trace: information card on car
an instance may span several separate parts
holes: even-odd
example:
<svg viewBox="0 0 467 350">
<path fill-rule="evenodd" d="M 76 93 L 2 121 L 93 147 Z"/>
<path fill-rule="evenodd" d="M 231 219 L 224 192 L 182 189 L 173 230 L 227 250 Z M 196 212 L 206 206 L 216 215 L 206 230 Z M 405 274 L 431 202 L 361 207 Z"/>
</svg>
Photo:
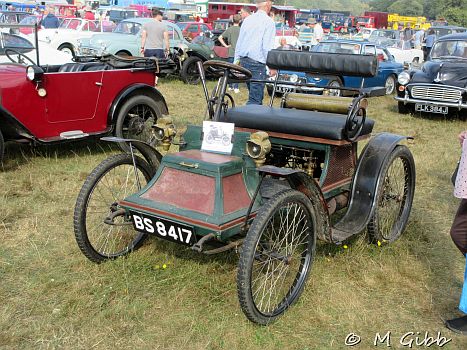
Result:
<svg viewBox="0 0 467 350">
<path fill-rule="evenodd" d="M 234 123 L 228 123 L 208 121 L 203 121 L 203 138 L 201 150 L 206 151 L 228 154 L 231 154 L 233 146 L 232 142 L 232 138 L 234 133 Z"/>
</svg>

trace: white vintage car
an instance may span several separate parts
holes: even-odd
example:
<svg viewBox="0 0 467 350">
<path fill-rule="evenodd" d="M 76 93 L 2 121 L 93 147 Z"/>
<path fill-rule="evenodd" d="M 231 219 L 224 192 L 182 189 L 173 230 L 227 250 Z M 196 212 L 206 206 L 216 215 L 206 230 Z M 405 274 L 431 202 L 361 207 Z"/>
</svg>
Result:
<svg viewBox="0 0 467 350">
<path fill-rule="evenodd" d="M 12 61 L 19 62 L 26 64 L 37 63 L 37 52 L 35 48 L 34 41 L 27 35 L 21 33 L 17 34 L 13 34 L 2 32 L 0 30 L 0 63 L 8 63 Z M 39 42 L 39 65 L 59 65 L 72 62 L 70 55 L 56 50 L 43 43 Z M 26 55 L 27 59 L 24 59 L 20 54 Z"/>
<path fill-rule="evenodd" d="M 421 64 L 424 60 L 424 54 L 423 50 L 419 49 L 404 49 L 402 40 L 398 40 L 394 39 L 395 40 L 386 41 L 385 45 L 388 50 L 394 57 L 396 62 L 404 64 L 408 64 L 414 67 L 421 66 Z"/>
<path fill-rule="evenodd" d="M 78 53 L 77 46 L 77 39 L 89 38 L 94 34 L 104 32 L 110 32 L 115 28 L 116 24 L 110 21 L 89 20 L 78 18 L 65 18 L 58 29 L 43 29 L 39 31 L 39 41 L 49 44 L 53 48 L 67 53 L 73 56 Z"/>
</svg>

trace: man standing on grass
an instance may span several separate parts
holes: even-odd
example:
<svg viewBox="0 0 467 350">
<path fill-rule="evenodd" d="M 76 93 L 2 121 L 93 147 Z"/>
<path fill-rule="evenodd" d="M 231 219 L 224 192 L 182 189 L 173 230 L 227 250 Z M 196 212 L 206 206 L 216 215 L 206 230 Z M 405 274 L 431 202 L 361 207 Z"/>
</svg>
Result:
<svg viewBox="0 0 467 350">
<path fill-rule="evenodd" d="M 228 27 L 219 37 L 219 41 L 224 47 L 228 48 L 228 54 L 229 58 L 228 59 L 230 63 L 234 63 L 235 50 L 239 35 L 240 31 L 240 27 L 239 26 L 241 18 L 240 14 L 233 15 L 233 26 Z M 239 93 L 238 83 L 234 83 L 229 85 L 229 90 L 233 90 L 235 93 Z M 225 38 L 228 42 L 228 45 L 224 40 Z"/>
<path fill-rule="evenodd" d="M 276 29 L 274 22 L 269 16 L 272 5 L 272 1 L 268 0 L 256 0 L 257 12 L 249 16 L 243 21 L 237 43 L 234 62 L 239 62 L 241 66 L 251 71 L 253 80 L 266 80 L 266 61 L 268 52 L 274 48 L 275 34 Z M 247 104 L 255 104 L 262 105 L 265 83 L 263 82 L 246 83 L 249 90 L 249 98 Z M 276 74 L 276 70 L 270 70 L 271 77 Z"/>
<path fill-rule="evenodd" d="M 167 27 L 162 21 L 163 15 L 161 11 L 156 9 L 152 10 L 153 21 L 148 22 L 144 24 L 142 32 L 141 47 L 141 51 L 144 55 L 144 57 L 155 57 L 159 59 L 164 59 L 167 55 L 170 47 L 169 43 L 169 39 Z"/>
<path fill-rule="evenodd" d="M 168 55 L 170 47 L 167 26 L 162 22 L 163 14 L 160 10 L 152 9 L 153 21 L 148 22 L 144 24 L 142 32 L 141 47 L 141 52 L 144 57 L 154 57 L 158 59 L 165 59 Z M 157 86 L 158 78 L 156 75 L 155 84 Z M 163 47 L 165 42 L 165 48 Z"/>
</svg>

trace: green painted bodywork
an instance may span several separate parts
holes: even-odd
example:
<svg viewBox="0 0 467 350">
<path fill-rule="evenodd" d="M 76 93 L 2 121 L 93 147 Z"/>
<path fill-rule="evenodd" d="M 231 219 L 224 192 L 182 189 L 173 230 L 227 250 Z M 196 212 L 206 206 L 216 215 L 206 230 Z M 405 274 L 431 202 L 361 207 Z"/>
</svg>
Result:
<svg viewBox="0 0 467 350">
<path fill-rule="evenodd" d="M 232 213 L 224 214 L 223 201 L 222 177 L 240 173 L 242 174 L 246 189 L 252 199 L 260 180 L 260 176 L 252 159 L 246 154 L 245 145 L 251 134 L 247 132 L 240 132 L 236 131 L 233 139 L 232 160 L 225 163 L 217 164 L 184 157 L 182 153 L 165 155 L 155 176 L 141 191 L 128 197 L 124 201 L 130 205 L 122 205 L 125 209 L 134 211 L 151 216 L 158 216 L 174 221 L 170 214 L 183 218 L 187 218 L 187 221 L 179 220 L 183 223 L 193 227 L 197 236 L 202 236 L 214 232 L 219 240 L 224 241 L 240 233 L 244 220 L 239 220 L 246 217 L 248 207 Z M 186 172 L 213 177 L 215 181 L 215 205 L 214 212 L 209 215 L 140 197 L 149 190 L 157 181 L 166 167 L 177 169 Z M 270 137 L 271 144 L 306 149 L 324 151 L 325 155 L 324 165 L 319 182 L 321 187 L 324 182 L 328 169 L 331 146 L 330 145 Z M 180 151 L 195 150 L 200 150 L 202 142 L 202 127 L 189 125 L 183 137 L 184 144 L 180 147 Z M 324 198 L 328 198 L 348 189 L 348 184 L 323 194 Z M 262 203 L 262 199 L 258 195 L 251 211 L 254 215 Z M 220 226 L 228 224 L 237 221 L 234 226 L 223 229 L 213 230 L 212 225 Z M 197 164 L 197 169 L 181 165 L 180 163 Z M 160 212 L 167 213 L 168 216 L 151 213 L 151 208 Z M 133 204 L 150 209 L 146 210 L 140 208 L 136 209 L 130 206 Z M 197 224 L 189 223 L 195 220 Z"/>
</svg>

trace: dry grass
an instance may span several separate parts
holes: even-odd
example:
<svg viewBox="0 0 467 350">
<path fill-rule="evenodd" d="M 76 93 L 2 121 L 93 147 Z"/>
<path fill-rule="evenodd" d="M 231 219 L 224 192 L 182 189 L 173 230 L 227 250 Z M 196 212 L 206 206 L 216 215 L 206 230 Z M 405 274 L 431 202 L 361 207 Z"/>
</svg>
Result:
<svg viewBox="0 0 467 350">
<path fill-rule="evenodd" d="M 375 333 L 393 331 L 392 347 L 399 348 L 398 337 L 407 332 L 429 332 L 434 337 L 439 330 L 445 336 L 454 339 L 444 348 L 465 349 L 465 338 L 458 337 L 444 328 L 443 319 L 457 315 L 457 304 L 462 284 L 463 260 L 450 240 L 448 232 L 458 202 L 453 197 L 449 178 L 459 154 L 456 136 L 466 125 L 461 121 L 398 115 L 393 99 L 387 97 L 371 100 L 370 117 L 377 120 L 376 131 L 388 131 L 416 137 L 409 145 L 415 157 L 417 169 L 416 196 L 408 229 L 399 241 L 385 248 L 368 245 L 363 235 L 352 241 L 347 249 L 321 244 L 305 291 L 299 302 L 277 322 L 267 327 L 258 327 L 245 319 L 238 305 L 235 282 L 237 257 L 234 253 L 209 258 L 195 254 L 185 248 L 151 239 L 138 251 L 126 258 L 99 265 L 91 264 L 79 251 L 73 236 L 72 217 L 74 202 L 86 175 L 102 160 L 118 150 L 104 143 L 81 143 L 64 146 L 32 149 L 24 146 L 8 145 L 7 158 L 0 176 L 0 323 L 0 348 L 11 349 L 49 348 L 98 349 L 313 349 L 344 348 L 345 335 L 353 331 L 362 337 L 361 349 L 371 349 Z M 199 123 L 204 112 L 203 94 L 200 87 L 187 86 L 177 81 L 162 83 L 161 89 L 177 124 Z M 242 104 L 247 95 L 243 92 L 235 98 Z"/>
</svg>

